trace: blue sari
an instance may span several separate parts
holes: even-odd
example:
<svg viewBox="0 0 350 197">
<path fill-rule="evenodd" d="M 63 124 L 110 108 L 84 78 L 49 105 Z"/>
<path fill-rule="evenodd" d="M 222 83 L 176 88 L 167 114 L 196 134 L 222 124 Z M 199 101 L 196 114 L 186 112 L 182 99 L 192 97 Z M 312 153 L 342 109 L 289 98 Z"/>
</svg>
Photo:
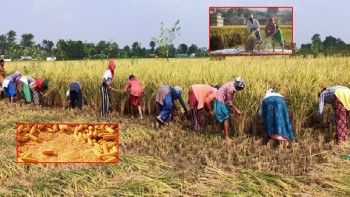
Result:
<svg viewBox="0 0 350 197">
<path fill-rule="evenodd" d="M 287 106 L 283 98 L 278 96 L 271 96 L 263 100 L 262 105 L 263 119 L 265 130 L 270 137 L 273 133 L 274 134 L 280 135 L 287 139 L 287 140 L 292 141 L 294 140 L 294 134 L 292 125 L 289 116 L 289 114 Z"/>
</svg>

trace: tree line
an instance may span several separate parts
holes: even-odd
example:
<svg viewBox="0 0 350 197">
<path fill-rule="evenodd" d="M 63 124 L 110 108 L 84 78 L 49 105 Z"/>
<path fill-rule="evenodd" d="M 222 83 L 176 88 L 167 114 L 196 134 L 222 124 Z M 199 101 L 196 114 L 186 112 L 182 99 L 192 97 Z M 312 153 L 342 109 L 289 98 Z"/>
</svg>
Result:
<svg viewBox="0 0 350 197">
<path fill-rule="evenodd" d="M 317 33 L 313 35 L 311 39 L 311 43 L 303 44 L 302 43 L 300 50 L 297 52 L 303 55 L 312 55 L 316 57 L 321 54 L 325 55 L 326 56 L 331 55 L 336 55 L 349 56 L 350 54 L 350 44 L 347 44 L 339 38 L 336 38 L 332 36 L 327 36 L 322 42 L 321 35 Z"/>
<path fill-rule="evenodd" d="M 21 59 L 22 56 L 30 56 L 34 59 L 42 60 L 48 57 L 53 56 L 57 58 L 57 60 L 68 60 L 91 59 L 122 58 L 140 58 L 163 57 L 174 57 L 178 54 L 186 54 L 189 56 L 201 57 L 208 56 L 207 49 L 206 47 L 200 48 L 195 44 L 188 45 L 183 43 L 176 47 L 171 43 L 168 47 L 168 53 L 165 55 L 162 49 L 163 46 L 158 46 L 154 40 L 150 41 L 148 49 L 139 42 L 134 42 L 131 46 L 127 45 L 121 48 L 116 42 L 100 40 L 97 44 L 95 43 L 78 40 L 70 40 L 59 39 L 55 44 L 53 41 L 45 39 L 40 43 L 36 43 L 34 40 L 34 35 L 30 33 L 25 33 L 20 36 L 19 42 L 17 42 L 17 33 L 13 30 L 11 30 L 4 34 L 0 35 L 0 54 L 5 58 L 9 58 L 15 60 Z"/>
</svg>

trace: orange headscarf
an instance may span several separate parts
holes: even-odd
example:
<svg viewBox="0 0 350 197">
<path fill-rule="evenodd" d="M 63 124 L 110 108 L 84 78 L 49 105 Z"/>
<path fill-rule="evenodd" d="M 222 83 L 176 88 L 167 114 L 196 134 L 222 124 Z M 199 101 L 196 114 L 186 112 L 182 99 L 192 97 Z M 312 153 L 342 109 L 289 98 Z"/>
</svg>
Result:
<svg viewBox="0 0 350 197">
<path fill-rule="evenodd" d="M 109 68 L 112 74 L 112 78 L 114 78 L 114 72 L 115 66 L 116 66 L 114 61 L 112 60 L 110 60 L 108 66 L 108 70 Z"/>
</svg>

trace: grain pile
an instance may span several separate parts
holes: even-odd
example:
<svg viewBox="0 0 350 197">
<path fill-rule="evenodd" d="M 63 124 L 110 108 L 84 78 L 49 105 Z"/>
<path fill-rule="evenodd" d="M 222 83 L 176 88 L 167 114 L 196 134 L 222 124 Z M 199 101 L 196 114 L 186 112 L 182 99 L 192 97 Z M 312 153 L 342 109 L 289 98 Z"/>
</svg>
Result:
<svg viewBox="0 0 350 197">
<path fill-rule="evenodd" d="M 17 138 L 18 154 L 17 161 L 20 162 L 30 163 L 43 162 L 99 162 L 114 163 L 118 162 L 118 125 L 90 124 L 81 125 L 71 124 L 17 124 Z"/>
</svg>

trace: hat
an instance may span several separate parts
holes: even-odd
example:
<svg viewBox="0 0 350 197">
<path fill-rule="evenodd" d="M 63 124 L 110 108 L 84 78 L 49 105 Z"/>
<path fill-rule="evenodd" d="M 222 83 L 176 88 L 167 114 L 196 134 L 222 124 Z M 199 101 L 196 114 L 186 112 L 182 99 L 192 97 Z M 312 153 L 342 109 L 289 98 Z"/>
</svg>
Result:
<svg viewBox="0 0 350 197">
<path fill-rule="evenodd" d="M 235 79 L 234 86 L 237 87 L 244 88 L 245 87 L 245 83 L 244 79 L 240 78 L 242 77 L 238 77 Z"/>
<path fill-rule="evenodd" d="M 252 14 L 250 14 L 249 19 L 253 19 L 254 18 Z"/>
<path fill-rule="evenodd" d="M 42 85 L 43 89 L 48 89 L 48 85 L 49 81 L 48 79 L 45 79 Z"/>
<path fill-rule="evenodd" d="M 132 74 L 129 76 L 129 80 L 133 79 L 134 78 L 136 77 Z"/>
<path fill-rule="evenodd" d="M 182 94 L 182 88 L 179 86 L 177 86 L 173 88 L 175 89 L 175 90 L 178 94 Z"/>
</svg>

